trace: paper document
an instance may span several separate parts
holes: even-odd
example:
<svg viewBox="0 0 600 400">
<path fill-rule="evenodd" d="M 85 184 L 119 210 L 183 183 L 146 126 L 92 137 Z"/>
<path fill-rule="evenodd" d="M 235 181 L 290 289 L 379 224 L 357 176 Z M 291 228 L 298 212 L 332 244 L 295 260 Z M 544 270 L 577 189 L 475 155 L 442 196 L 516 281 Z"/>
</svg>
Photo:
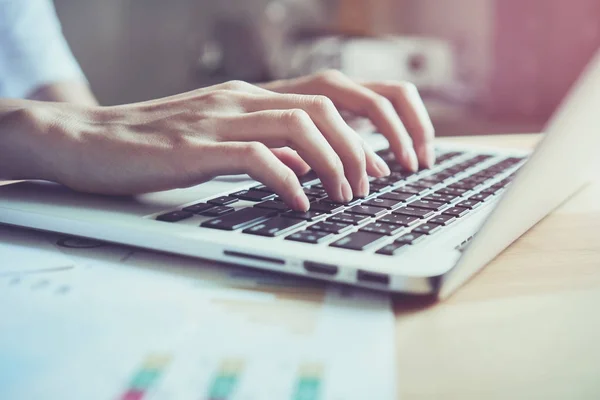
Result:
<svg viewBox="0 0 600 400">
<path fill-rule="evenodd" d="M 199 267 L 197 260 L 161 255 L 115 246 L 93 246 L 66 246 L 55 250 L 58 255 L 76 261 L 76 267 L 65 271 L 0 276 L 0 397 L 13 400 L 46 399 L 126 400 L 155 399 L 283 399 L 300 400 L 323 399 L 396 399 L 395 375 L 394 320 L 388 296 L 251 270 L 210 265 Z"/>
</svg>

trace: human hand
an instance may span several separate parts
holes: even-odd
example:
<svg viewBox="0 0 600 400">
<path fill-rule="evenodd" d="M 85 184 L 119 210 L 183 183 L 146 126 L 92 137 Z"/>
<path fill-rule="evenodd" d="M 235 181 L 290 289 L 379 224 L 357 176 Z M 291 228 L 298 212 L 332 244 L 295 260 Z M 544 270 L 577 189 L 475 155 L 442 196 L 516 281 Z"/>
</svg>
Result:
<svg viewBox="0 0 600 400">
<path fill-rule="evenodd" d="M 307 210 L 309 204 L 297 177 L 312 168 L 318 175 L 331 198 L 338 201 L 348 201 L 354 196 L 365 196 L 369 191 L 368 175 L 379 177 L 389 174 L 389 168 L 343 119 L 336 106 L 370 118 L 387 138 L 399 161 L 408 169 L 417 169 L 417 161 L 426 166 L 433 164 L 433 129 L 414 86 L 377 83 L 357 85 L 339 73 L 328 72 L 294 80 L 273 82 L 262 87 L 235 81 L 153 101 L 110 107 L 84 107 L 65 104 L 49 104 L 39 119 L 49 133 L 36 146 L 43 146 L 37 153 L 52 179 L 77 190 L 96 193 L 125 195 L 192 186 L 221 175 L 246 173 L 274 190 L 287 204 L 296 209 Z M 415 155 L 414 144 L 397 114 L 403 115 L 418 151 Z"/>
</svg>

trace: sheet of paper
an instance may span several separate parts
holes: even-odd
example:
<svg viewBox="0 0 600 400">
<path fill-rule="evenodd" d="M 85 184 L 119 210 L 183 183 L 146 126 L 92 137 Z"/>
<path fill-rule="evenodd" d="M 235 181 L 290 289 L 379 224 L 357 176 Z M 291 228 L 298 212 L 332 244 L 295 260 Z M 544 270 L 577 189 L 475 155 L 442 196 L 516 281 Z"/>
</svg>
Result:
<svg viewBox="0 0 600 400">
<path fill-rule="evenodd" d="M 75 266 L 73 260 L 56 251 L 56 248 L 43 239 L 43 234 L 35 233 L 12 227 L 0 226 L 0 276 L 54 270 L 61 270 L 73 268 Z"/>
<path fill-rule="evenodd" d="M 257 271 L 214 265 L 196 260 L 164 255 L 50 235 L 43 238 L 58 254 L 76 262 L 76 268 L 62 271 L 0 276 L 0 394 L 7 399 L 182 399 L 391 399 L 396 397 L 395 376 L 394 321 L 388 296 Z"/>
</svg>

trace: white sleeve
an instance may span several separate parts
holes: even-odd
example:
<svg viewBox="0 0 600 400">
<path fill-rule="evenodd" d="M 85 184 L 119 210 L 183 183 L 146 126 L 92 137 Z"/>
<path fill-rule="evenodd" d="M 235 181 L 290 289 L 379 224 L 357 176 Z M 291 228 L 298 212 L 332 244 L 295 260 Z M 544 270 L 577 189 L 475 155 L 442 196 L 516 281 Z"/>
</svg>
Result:
<svg viewBox="0 0 600 400">
<path fill-rule="evenodd" d="M 85 82 L 85 78 L 64 37 L 52 0 L 0 0 L 0 97 L 22 98 L 27 96 L 40 86 L 54 82 L 79 80 Z"/>
</svg>

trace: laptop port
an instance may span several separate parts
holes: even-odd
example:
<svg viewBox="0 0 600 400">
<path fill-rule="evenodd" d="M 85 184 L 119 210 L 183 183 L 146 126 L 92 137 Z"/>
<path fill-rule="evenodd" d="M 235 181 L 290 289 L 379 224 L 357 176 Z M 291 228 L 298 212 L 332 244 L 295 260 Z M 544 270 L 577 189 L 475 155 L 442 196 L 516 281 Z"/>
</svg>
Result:
<svg viewBox="0 0 600 400">
<path fill-rule="evenodd" d="M 388 286 L 390 282 L 390 278 L 389 275 L 381 273 L 371 272 L 359 270 L 357 274 L 357 278 L 359 282 L 367 283 L 371 284 L 382 285 Z"/>
<path fill-rule="evenodd" d="M 249 259 L 255 261 L 259 261 L 282 265 L 285 264 L 285 260 L 268 257 L 250 254 L 234 251 L 225 250 L 224 255 L 232 257 Z"/>
<path fill-rule="evenodd" d="M 334 265 L 318 263 L 314 262 L 306 261 L 305 260 L 304 265 L 305 270 L 309 272 L 314 273 L 333 276 L 337 274 L 338 270 L 338 267 Z"/>
</svg>

